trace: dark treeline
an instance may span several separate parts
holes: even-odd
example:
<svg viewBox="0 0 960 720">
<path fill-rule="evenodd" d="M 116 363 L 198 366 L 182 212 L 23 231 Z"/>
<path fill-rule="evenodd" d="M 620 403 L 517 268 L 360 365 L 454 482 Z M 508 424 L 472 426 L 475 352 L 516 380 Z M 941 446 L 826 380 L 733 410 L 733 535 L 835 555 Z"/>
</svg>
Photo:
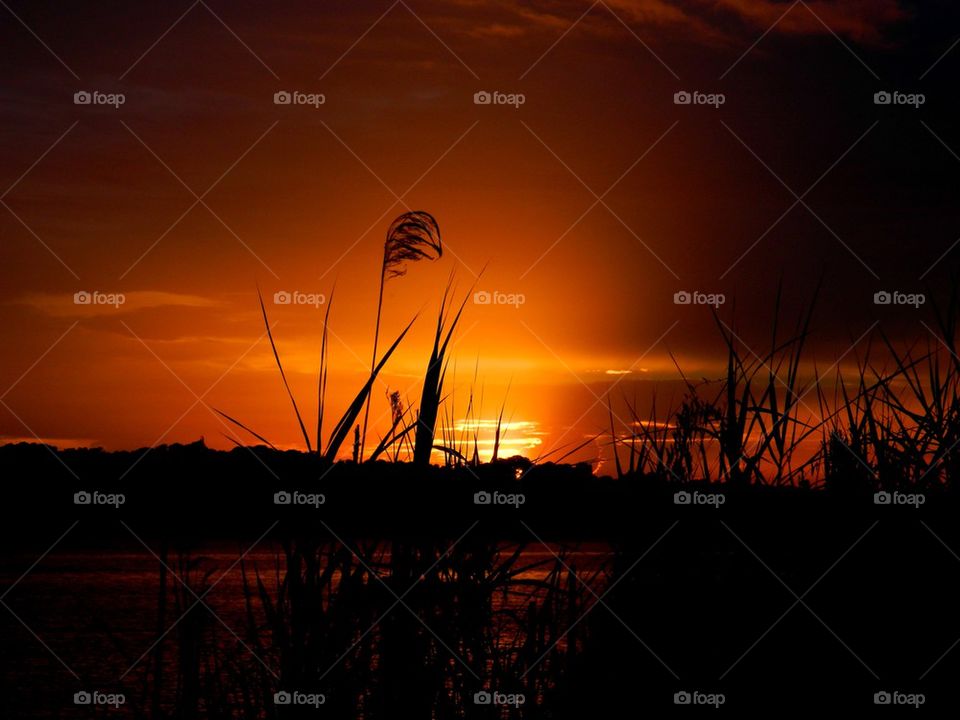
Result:
<svg viewBox="0 0 960 720">
<path fill-rule="evenodd" d="M 521 456 L 473 466 L 416 468 L 413 464 L 388 462 L 327 464 L 312 454 L 263 448 L 236 448 L 230 451 L 211 450 L 200 443 L 110 453 L 97 449 L 58 450 L 37 444 L 0 446 L 0 466 L 3 470 L 3 532 L 19 540 L 43 527 L 55 528 L 77 519 L 96 518 L 99 526 L 112 519 L 135 519 L 143 532 L 183 533 L 207 540 L 244 534 L 266 520 L 281 520 L 286 527 L 323 534 L 323 522 L 348 531 L 386 537 L 445 537 L 480 519 L 483 530 L 503 539 L 524 534 L 523 522 L 554 538 L 608 540 L 631 535 L 640 520 L 714 515 L 732 517 L 756 513 L 870 515 L 879 511 L 930 514 L 949 513 L 960 507 L 954 486 L 925 487 L 923 494 L 892 490 L 879 500 L 874 496 L 885 487 L 865 473 L 829 477 L 815 488 L 750 484 L 742 482 L 680 482 L 669 474 L 626 473 L 617 478 L 594 476 L 589 465 L 532 464 Z"/>
</svg>

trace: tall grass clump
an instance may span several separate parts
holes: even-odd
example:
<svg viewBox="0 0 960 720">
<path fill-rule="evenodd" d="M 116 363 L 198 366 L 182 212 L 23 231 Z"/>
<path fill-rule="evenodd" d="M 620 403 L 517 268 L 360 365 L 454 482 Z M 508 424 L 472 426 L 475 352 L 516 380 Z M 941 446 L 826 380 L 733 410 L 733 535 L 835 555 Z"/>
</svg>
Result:
<svg viewBox="0 0 960 720">
<path fill-rule="evenodd" d="M 933 324 L 923 323 L 926 333 L 920 341 L 901 347 L 884 334 L 880 334 L 881 349 L 878 354 L 871 344 L 863 357 L 858 359 L 855 380 L 849 383 L 838 370 L 836 385 L 839 395 L 833 402 L 840 410 L 835 415 L 824 438 L 824 470 L 827 480 L 834 486 L 865 486 L 888 490 L 911 488 L 922 490 L 960 487 L 960 362 L 957 351 L 958 309 L 957 285 L 953 285 L 945 305 L 933 302 Z"/>
<path fill-rule="evenodd" d="M 665 422 L 658 419 L 655 396 L 650 415 L 641 415 L 636 402 L 625 401 L 631 420 L 626 437 L 621 437 L 615 426 L 612 406 L 609 410 L 615 463 L 619 477 L 625 474 L 619 455 L 624 445 L 629 459 L 626 473 L 656 476 L 666 480 L 747 483 L 781 485 L 792 484 L 809 474 L 814 458 L 801 458 L 799 450 L 820 431 L 822 420 L 814 408 L 815 398 L 805 399 L 816 387 L 817 382 L 800 378 L 816 297 L 798 317 L 792 329 L 785 334 L 781 327 L 781 293 L 777 293 L 769 342 L 761 354 L 743 342 L 735 330 L 714 313 L 715 323 L 725 350 L 725 374 L 717 380 L 691 381 L 673 359 L 686 390 L 680 403 L 667 409 Z"/>
<path fill-rule="evenodd" d="M 384 287 L 387 280 L 405 275 L 407 263 L 425 259 L 434 260 L 443 255 L 439 227 L 434 217 L 423 210 L 401 214 L 390 226 L 385 243 L 379 290 L 373 352 L 369 376 L 331 431 L 328 441 L 323 445 L 323 422 L 328 409 L 326 400 L 329 372 L 329 325 L 334 296 L 332 292 L 324 315 L 319 362 L 316 437 L 312 444 L 297 402 L 287 379 L 262 297 L 258 289 L 259 304 L 265 329 L 282 383 L 293 409 L 295 418 L 308 453 L 316 452 L 328 465 L 334 462 L 352 429 L 355 435 L 353 457 L 356 462 L 363 460 L 372 391 L 379 375 L 416 320 L 415 315 L 378 360 L 378 351 Z M 448 316 L 451 288 L 449 282 L 442 299 L 435 338 L 426 371 L 419 409 L 415 413 L 409 406 L 403 410 L 400 398 L 391 396 L 392 428 L 374 449 L 370 459 L 375 460 L 394 445 L 408 443 L 407 434 L 414 431 L 413 454 L 415 463 L 427 465 L 434 446 L 435 426 L 442 393 L 449 343 L 466 303 L 465 297 L 451 321 Z M 270 448 L 277 449 L 263 435 L 226 413 L 216 410 L 221 416 Z M 455 451 L 441 444 L 436 448 L 448 453 Z M 364 415 L 362 431 L 357 421 L 362 411 Z"/>
</svg>

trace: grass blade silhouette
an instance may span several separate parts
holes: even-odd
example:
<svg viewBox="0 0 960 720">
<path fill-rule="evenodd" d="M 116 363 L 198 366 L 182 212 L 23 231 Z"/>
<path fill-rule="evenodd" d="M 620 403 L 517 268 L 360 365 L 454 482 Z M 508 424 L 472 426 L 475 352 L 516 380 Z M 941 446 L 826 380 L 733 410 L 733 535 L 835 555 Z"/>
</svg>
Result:
<svg viewBox="0 0 960 720">
<path fill-rule="evenodd" d="M 396 429 L 403 419 L 402 415 L 395 420 L 390 432 L 385 436 L 371 454 L 369 459 L 372 463 L 384 452 L 393 445 L 401 441 L 416 427 L 416 423 L 412 423 L 404 428 L 401 432 L 397 433 Z"/>
<path fill-rule="evenodd" d="M 324 317 L 320 356 L 320 366 L 318 376 L 318 409 L 316 439 L 317 452 L 320 453 L 322 445 L 322 429 L 325 406 L 326 389 L 329 370 L 328 355 L 328 338 L 329 318 L 335 290 L 335 286 L 331 291 Z"/>
<path fill-rule="evenodd" d="M 496 424 L 493 451 L 491 461 L 496 461 L 498 458 L 502 437 L 502 425 L 506 402 L 512 383 L 512 378 L 506 390 Z"/>
<path fill-rule="evenodd" d="M 261 292 L 258 287 L 258 297 L 266 330 L 274 356 L 277 365 L 285 388 L 293 406 L 308 452 L 312 452 L 312 448 L 310 440 L 294 397 L 290 388 L 279 356 L 268 320 Z"/>
<path fill-rule="evenodd" d="M 424 380 L 414 445 L 414 463 L 423 466 L 429 465 L 430 457 L 433 450 L 436 420 L 441 400 L 442 390 L 446 368 L 445 358 L 450 340 L 470 296 L 470 290 L 465 296 L 444 337 L 444 331 L 447 318 L 447 302 L 452 288 L 449 282 L 442 300 L 431 354 Z"/>
<path fill-rule="evenodd" d="M 278 449 L 268 440 L 260 434 L 250 428 L 239 421 L 216 408 L 211 408 L 217 413 L 235 425 L 239 427 L 274 450 Z"/>
<path fill-rule="evenodd" d="M 333 462 L 339 449 L 360 413 L 363 409 L 378 374 L 405 336 L 417 318 L 415 316 L 393 343 L 373 370 L 370 377 L 336 425 L 332 434 L 324 456 L 329 462 Z"/>
</svg>

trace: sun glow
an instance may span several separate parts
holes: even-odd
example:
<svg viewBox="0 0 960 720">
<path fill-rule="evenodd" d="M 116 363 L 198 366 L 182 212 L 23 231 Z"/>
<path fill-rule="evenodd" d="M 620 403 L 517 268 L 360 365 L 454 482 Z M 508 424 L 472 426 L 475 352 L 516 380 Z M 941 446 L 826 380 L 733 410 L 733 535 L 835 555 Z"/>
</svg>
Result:
<svg viewBox="0 0 960 720">
<path fill-rule="evenodd" d="M 534 421 L 483 419 L 471 418 L 456 421 L 453 426 L 444 428 L 444 437 L 451 437 L 464 447 L 465 455 L 472 456 L 475 447 L 482 460 L 490 459 L 496 446 L 498 457 L 508 457 L 514 455 L 533 457 L 532 451 L 543 444 L 542 433 L 539 428 L 539 423 Z M 499 425 L 499 439 L 497 430 Z"/>
</svg>

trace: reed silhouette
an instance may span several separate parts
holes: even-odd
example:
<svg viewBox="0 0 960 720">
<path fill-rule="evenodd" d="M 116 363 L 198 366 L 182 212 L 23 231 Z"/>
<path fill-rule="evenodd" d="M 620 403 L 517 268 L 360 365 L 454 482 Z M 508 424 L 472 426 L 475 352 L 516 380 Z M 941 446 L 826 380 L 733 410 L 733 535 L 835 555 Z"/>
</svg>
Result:
<svg viewBox="0 0 960 720">
<path fill-rule="evenodd" d="M 329 302 L 321 331 L 317 434 L 311 439 L 287 379 L 261 296 L 260 307 L 273 355 L 306 449 L 281 452 L 247 422 L 220 413 L 257 442 L 217 452 L 201 442 L 120 453 L 23 444 L 0 447 L 6 482 L 0 534 L 11 554 L 81 518 L 62 548 L 94 558 L 126 527 L 154 553 L 158 568 L 148 642 L 102 621 L 126 658 L 139 659 L 117 684 L 130 699 L 118 715 L 155 718 L 388 718 L 600 717 L 645 708 L 666 713 L 690 690 L 723 695 L 725 710 L 740 712 L 789 701 L 796 707 L 872 708 L 873 693 L 889 688 L 924 691 L 939 709 L 954 706 L 953 679 L 960 665 L 942 628 L 956 628 L 953 600 L 960 473 L 954 450 L 960 439 L 960 360 L 956 346 L 958 291 L 934 306 L 934 335 L 904 351 L 878 333 L 852 376 L 838 368 L 830 379 L 805 369 L 816 295 L 784 336 L 780 294 L 774 302 L 769 347 L 763 356 L 746 349 L 730 326 L 715 314 L 726 371 L 716 380 L 685 381 L 685 395 L 676 406 L 642 415 L 638 403 L 622 398 L 631 422 L 622 425 L 608 400 L 614 477 L 595 474 L 590 464 L 563 463 L 581 444 L 533 459 L 498 457 L 505 406 L 500 406 L 492 459 L 482 461 L 476 429 L 456 432 L 451 397 L 444 394 L 451 339 L 465 309 L 450 281 L 443 293 L 418 407 L 390 394 L 391 426 L 367 455 L 364 448 L 366 413 L 377 377 L 407 334 L 415 317 L 373 363 L 369 376 L 326 438 Z M 380 286 L 405 261 L 441 256 L 439 229 L 431 215 L 399 217 L 388 234 Z M 222 569 L 206 557 L 212 543 L 255 539 L 270 556 L 244 554 L 228 569 L 239 577 L 225 610 L 208 608 L 202 600 L 220 585 Z M 55 702 L 26 709 L 7 691 L 2 700 L 5 717 L 67 716 Z M 4 628 L 9 664 L 30 661 L 29 638 Z M 77 494 L 93 489 L 125 498 L 117 507 L 78 504 Z M 105 660 L 92 648 L 76 663 L 92 676 Z M 481 418 L 483 400 L 471 389 L 466 418 Z M 484 502 L 491 492 L 524 499 L 511 505 Z M 15 607 L 50 601 L 26 591 Z M 323 697 L 322 708 L 284 699 Z M 341 452 L 352 429 L 355 443 L 349 460 Z M 291 503 L 291 492 L 314 498 L 313 503 Z M 41 615 L 31 625 L 53 632 Z"/>
</svg>

